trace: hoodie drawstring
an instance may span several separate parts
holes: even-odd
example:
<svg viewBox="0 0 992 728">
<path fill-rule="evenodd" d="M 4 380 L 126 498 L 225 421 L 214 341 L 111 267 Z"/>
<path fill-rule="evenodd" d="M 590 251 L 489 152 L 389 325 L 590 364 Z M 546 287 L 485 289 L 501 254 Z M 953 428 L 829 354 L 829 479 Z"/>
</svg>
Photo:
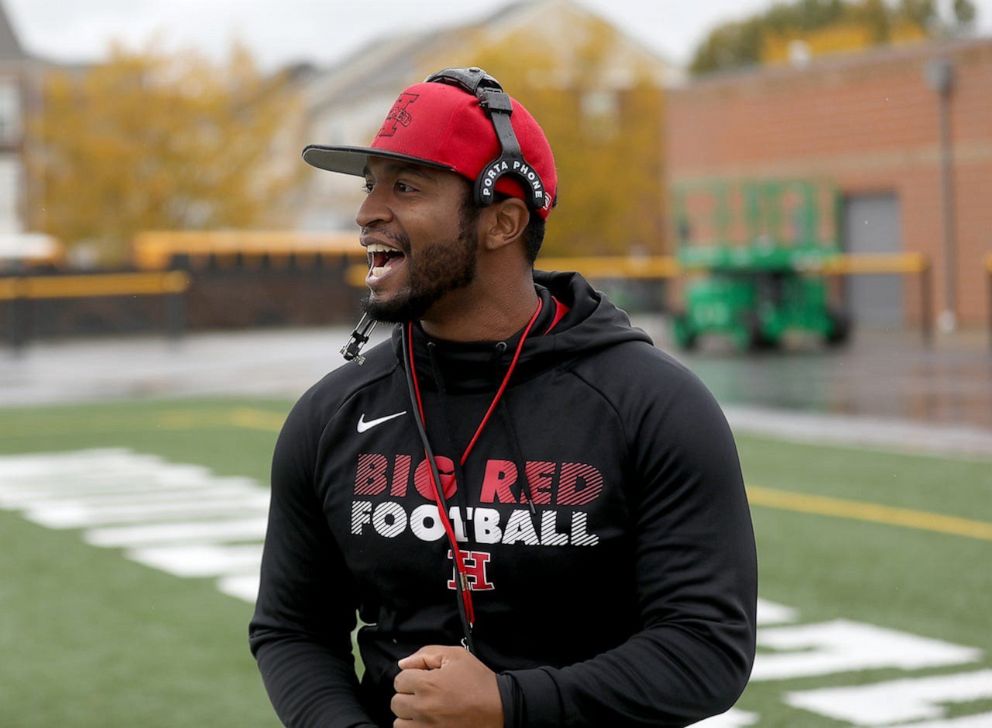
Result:
<svg viewBox="0 0 992 728">
<path fill-rule="evenodd" d="M 457 576 L 455 582 L 460 596 L 459 613 L 463 623 L 464 645 L 470 652 L 474 652 L 472 638 L 475 616 L 469 581 L 461 551 L 448 514 L 444 489 L 426 431 L 426 421 L 421 393 L 414 360 L 412 321 L 405 326 L 406 344 L 403 348 L 409 396 L 414 410 L 414 417 L 430 468 L 430 473 L 440 520 L 449 541 Z M 459 459 L 459 465 L 464 465 L 503 396 L 519 360 L 525 342 L 543 307 L 543 302 L 539 297 L 537 306 L 521 335 L 510 363 L 501 384 L 473 436 Z"/>
</svg>

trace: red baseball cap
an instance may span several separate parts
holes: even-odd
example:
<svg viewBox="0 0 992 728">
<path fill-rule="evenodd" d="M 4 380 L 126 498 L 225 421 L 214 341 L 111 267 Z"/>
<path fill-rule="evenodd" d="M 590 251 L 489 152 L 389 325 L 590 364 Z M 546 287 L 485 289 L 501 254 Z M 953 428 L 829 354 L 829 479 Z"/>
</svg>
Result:
<svg viewBox="0 0 992 728">
<path fill-rule="evenodd" d="M 364 177 L 368 157 L 395 159 L 454 172 L 474 183 L 486 166 L 501 154 L 501 146 L 492 121 L 474 94 L 445 83 L 425 82 L 412 85 L 400 94 L 369 147 L 309 145 L 303 151 L 304 161 L 317 168 Z M 552 150 L 542 129 L 530 113 L 516 99 L 512 99 L 511 124 L 524 158 L 543 183 L 545 205 L 536 209 L 538 215 L 546 219 L 557 196 L 557 175 Z M 495 187 L 497 192 L 526 200 L 527 195 L 520 181 L 511 175 L 498 178 Z"/>
</svg>

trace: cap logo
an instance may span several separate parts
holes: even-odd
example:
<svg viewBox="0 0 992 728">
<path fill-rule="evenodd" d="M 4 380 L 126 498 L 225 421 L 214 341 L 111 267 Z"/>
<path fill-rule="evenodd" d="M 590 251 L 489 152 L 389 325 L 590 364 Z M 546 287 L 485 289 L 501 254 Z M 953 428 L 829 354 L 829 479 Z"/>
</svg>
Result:
<svg viewBox="0 0 992 728">
<path fill-rule="evenodd" d="M 389 137 L 394 135 L 400 125 L 407 127 L 412 123 L 413 117 L 407 108 L 419 98 L 419 94 L 401 93 L 387 115 L 376 137 Z"/>
</svg>

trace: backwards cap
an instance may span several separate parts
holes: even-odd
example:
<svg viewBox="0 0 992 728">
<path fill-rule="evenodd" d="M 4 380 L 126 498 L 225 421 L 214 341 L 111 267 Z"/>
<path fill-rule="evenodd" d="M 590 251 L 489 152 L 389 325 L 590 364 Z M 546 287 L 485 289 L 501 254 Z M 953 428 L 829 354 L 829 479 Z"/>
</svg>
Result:
<svg viewBox="0 0 992 728">
<path fill-rule="evenodd" d="M 476 200 L 483 205 L 492 202 L 492 191 L 524 200 L 535 213 L 546 219 L 556 201 L 557 177 L 552 151 L 541 127 L 520 103 L 503 93 L 497 82 L 479 69 L 447 69 L 432 76 L 430 81 L 411 85 L 400 94 L 369 147 L 309 145 L 304 149 L 303 159 L 314 167 L 359 176 L 364 176 L 369 157 L 387 158 L 454 172 L 475 184 Z M 449 72 L 456 74 L 480 74 L 493 83 L 500 93 L 491 93 L 486 89 L 474 92 L 440 77 Z M 509 120 L 513 133 L 497 133 L 497 126 Z M 519 155 L 511 148 L 514 135 L 519 146 Z"/>
</svg>

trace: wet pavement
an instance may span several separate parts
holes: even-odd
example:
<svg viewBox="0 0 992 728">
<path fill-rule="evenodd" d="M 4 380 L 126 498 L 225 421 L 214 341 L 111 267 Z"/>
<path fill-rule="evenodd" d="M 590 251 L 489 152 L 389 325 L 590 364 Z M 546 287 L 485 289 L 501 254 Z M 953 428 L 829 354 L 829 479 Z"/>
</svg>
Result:
<svg viewBox="0 0 992 728">
<path fill-rule="evenodd" d="M 992 431 L 992 351 L 985 336 L 977 332 L 938 337 L 928 347 L 917 332 L 876 331 L 859 334 L 844 348 L 828 349 L 805 342 L 785 352 L 764 352 L 744 356 L 727 350 L 688 354 L 673 352 L 702 378 L 723 404 L 738 404 L 809 413 L 826 413 L 905 420 L 947 426 L 974 426 Z"/>
<path fill-rule="evenodd" d="M 887 439 L 924 449 L 929 441 L 949 438 L 957 451 L 992 454 L 992 351 L 983 331 L 937 337 L 928 347 L 917 332 L 858 332 L 846 348 L 828 351 L 808 342 L 791 342 L 788 351 L 743 355 L 711 342 L 695 353 L 672 352 L 702 378 L 725 408 L 732 424 L 775 434 L 799 434 L 809 427 L 821 433 L 828 424 L 845 438 L 871 441 L 871 433 L 888 432 Z M 191 334 L 178 341 L 155 337 L 35 342 L 18 354 L 0 348 L 0 406 L 47 404 L 134 398 L 218 395 L 245 395 L 295 398 L 325 373 L 342 362 L 338 352 L 350 330 L 337 328 Z M 660 316 L 641 316 L 634 321 L 649 332 L 661 348 L 670 349 L 667 327 Z M 389 332 L 382 327 L 373 340 L 383 339 Z"/>
</svg>

